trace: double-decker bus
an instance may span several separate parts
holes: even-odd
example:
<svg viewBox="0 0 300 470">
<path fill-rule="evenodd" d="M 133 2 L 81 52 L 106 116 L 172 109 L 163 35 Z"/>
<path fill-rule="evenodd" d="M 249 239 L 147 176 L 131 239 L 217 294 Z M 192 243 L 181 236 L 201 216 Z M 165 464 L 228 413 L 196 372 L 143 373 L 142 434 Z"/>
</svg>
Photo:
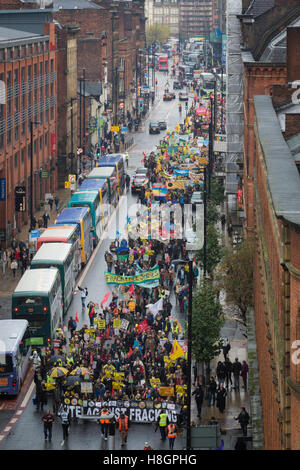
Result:
<svg viewBox="0 0 300 470">
<path fill-rule="evenodd" d="M 216 79 L 213 73 L 206 73 L 204 72 L 200 74 L 200 90 L 201 96 L 205 96 L 207 97 L 212 93 L 214 92 L 215 81 Z"/>
<path fill-rule="evenodd" d="M 44 243 L 31 261 L 30 269 L 34 269 L 49 268 L 54 267 L 59 270 L 61 282 L 63 298 L 63 312 L 65 314 L 72 300 L 76 282 L 76 278 L 79 273 L 78 268 L 80 261 L 80 251 L 79 253 L 75 250 L 74 245 L 66 243 Z"/>
<path fill-rule="evenodd" d="M 85 179 L 82 183 L 78 189 L 78 191 L 95 191 L 95 190 L 99 192 L 100 199 L 101 215 L 101 219 L 102 229 L 104 230 L 108 222 L 109 217 L 111 212 L 110 210 L 111 208 L 109 202 L 108 187 L 107 182 L 103 179 Z"/>
<path fill-rule="evenodd" d="M 108 189 L 108 201 L 112 206 L 116 206 L 118 200 L 117 185 L 117 171 L 115 166 L 109 167 L 102 167 L 104 166 L 95 168 L 87 175 L 87 179 L 101 179 L 105 181 L 107 185 Z"/>
<path fill-rule="evenodd" d="M 80 232 L 81 259 L 82 266 L 86 263 L 90 256 L 93 250 L 93 243 L 92 236 L 93 232 L 92 217 L 89 208 L 85 207 L 72 207 L 61 210 L 62 211 L 58 216 L 55 222 L 55 226 L 65 226 L 72 225 L 76 224 Z"/>
<path fill-rule="evenodd" d="M 49 344 L 55 336 L 56 329 L 62 327 L 63 315 L 63 305 L 61 281 L 59 272 L 57 268 L 37 269 L 26 270 L 15 289 L 12 295 L 12 319 L 25 319 L 29 322 L 30 344 L 38 348 L 49 345 Z"/>
<path fill-rule="evenodd" d="M 0 320 L 0 394 L 17 395 L 25 378 L 30 363 L 31 347 L 28 321 L 23 319 L 11 319 L 7 320 Z"/>
<path fill-rule="evenodd" d="M 159 55 L 158 60 L 158 70 L 161 71 L 167 71 L 168 73 L 168 56 L 166 55 Z"/>
<path fill-rule="evenodd" d="M 80 272 L 81 266 L 81 256 L 80 235 L 80 231 L 79 227 L 75 224 L 71 225 L 63 226 L 50 225 L 41 235 L 37 240 L 37 249 L 38 251 L 43 244 L 52 243 L 66 243 L 70 244 L 74 246 L 75 258 L 79 265 L 75 267 L 76 271 Z"/>
<path fill-rule="evenodd" d="M 67 207 L 88 207 L 90 210 L 92 218 L 93 234 L 93 242 L 95 248 L 100 238 L 102 230 L 101 223 L 101 209 L 100 196 L 99 191 L 95 190 L 96 191 L 87 191 L 81 190 L 75 192 L 69 202 Z"/>
<path fill-rule="evenodd" d="M 97 163 L 97 167 L 112 167 L 116 168 L 117 188 L 118 195 L 119 195 L 124 192 L 125 184 L 125 171 L 124 158 L 122 154 L 107 154 L 109 155 L 104 155 Z"/>
</svg>

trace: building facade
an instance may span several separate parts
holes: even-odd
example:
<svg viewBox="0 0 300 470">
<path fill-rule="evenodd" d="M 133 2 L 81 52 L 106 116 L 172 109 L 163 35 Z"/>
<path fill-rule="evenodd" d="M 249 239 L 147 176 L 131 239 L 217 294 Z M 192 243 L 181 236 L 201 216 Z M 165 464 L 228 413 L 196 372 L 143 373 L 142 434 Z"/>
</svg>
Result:
<svg viewBox="0 0 300 470">
<path fill-rule="evenodd" d="M 0 138 L 0 174 L 2 189 L 0 204 L 0 220 L 1 240 L 6 245 L 12 235 L 16 233 L 29 218 L 31 186 L 31 174 L 33 183 L 32 200 L 33 210 L 39 209 L 45 198 L 45 194 L 54 192 L 57 186 L 56 146 L 57 132 L 56 127 L 57 107 L 56 49 L 54 25 L 49 11 L 24 10 L 20 11 L 11 10 L 10 12 L 0 10 L 0 78 L 4 91 L 4 98 L 0 106 L 1 111 Z M 26 194 L 26 207 L 20 212 L 15 212 L 15 189 L 19 186 L 24 187 Z M 32 171 L 31 170 L 31 159 L 33 154 Z"/>
</svg>

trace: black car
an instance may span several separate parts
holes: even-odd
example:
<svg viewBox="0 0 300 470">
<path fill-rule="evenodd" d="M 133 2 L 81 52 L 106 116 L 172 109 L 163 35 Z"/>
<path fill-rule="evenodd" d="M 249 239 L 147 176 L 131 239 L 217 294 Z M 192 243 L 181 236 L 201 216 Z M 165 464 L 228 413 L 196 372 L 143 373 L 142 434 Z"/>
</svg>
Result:
<svg viewBox="0 0 300 470">
<path fill-rule="evenodd" d="M 183 87 L 182 83 L 178 81 L 174 81 L 173 83 L 173 87 L 174 91 L 176 89 L 182 89 Z"/>
<path fill-rule="evenodd" d="M 166 130 L 167 128 L 167 122 L 165 121 L 159 121 L 158 123 L 160 130 Z"/>
<path fill-rule="evenodd" d="M 173 98 L 173 94 L 168 92 L 165 92 L 163 96 L 163 101 L 171 101 Z"/>
<path fill-rule="evenodd" d="M 159 134 L 160 132 L 160 128 L 158 122 L 150 122 L 149 125 L 149 134 Z"/>
</svg>

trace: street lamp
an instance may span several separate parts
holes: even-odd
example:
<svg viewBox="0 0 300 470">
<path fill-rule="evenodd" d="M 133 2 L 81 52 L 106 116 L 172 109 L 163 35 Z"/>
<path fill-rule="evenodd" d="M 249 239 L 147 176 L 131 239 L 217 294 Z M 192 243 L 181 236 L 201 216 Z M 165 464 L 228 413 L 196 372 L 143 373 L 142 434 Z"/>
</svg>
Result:
<svg viewBox="0 0 300 470">
<path fill-rule="evenodd" d="M 186 450 L 191 450 L 191 385 L 192 383 L 191 378 L 192 356 L 192 312 L 193 274 L 193 260 L 179 260 L 173 260 L 171 264 L 185 264 L 188 262 L 189 267 L 188 276 L 189 295 L 188 300 L 188 343 L 187 345 L 188 349 L 187 360 L 188 364 L 187 369 L 187 423 L 186 446 Z"/>
<path fill-rule="evenodd" d="M 33 149 L 34 145 L 33 126 L 41 124 L 39 121 L 31 121 L 30 124 L 31 147 L 30 156 L 30 206 L 29 204 L 30 210 L 30 230 L 34 229 L 33 228 Z"/>
<path fill-rule="evenodd" d="M 71 116 L 71 151 L 69 155 L 69 156 L 71 159 L 71 174 L 73 174 L 73 161 L 75 157 L 73 143 L 73 101 L 77 101 L 79 97 L 75 97 L 70 99 L 70 103 L 68 103 L 72 106 L 70 106 Z"/>
</svg>

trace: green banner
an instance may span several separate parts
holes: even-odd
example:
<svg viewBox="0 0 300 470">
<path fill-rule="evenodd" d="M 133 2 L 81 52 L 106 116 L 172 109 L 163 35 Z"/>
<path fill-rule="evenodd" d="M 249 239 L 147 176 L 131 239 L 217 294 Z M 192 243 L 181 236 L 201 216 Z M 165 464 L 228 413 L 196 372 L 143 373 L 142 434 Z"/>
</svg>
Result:
<svg viewBox="0 0 300 470">
<path fill-rule="evenodd" d="M 113 284 L 126 285 L 137 284 L 141 285 L 142 284 L 147 287 L 152 287 L 154 283 L 158 285 L 160 278 L 160 272 L 158 266 L 156 266 L 151 269 L 147 271 L 144 271 L 136 275 L 128 276 L 122 276 L 107 272 L 105 274 L 107 284 Z"/>
</svg>

